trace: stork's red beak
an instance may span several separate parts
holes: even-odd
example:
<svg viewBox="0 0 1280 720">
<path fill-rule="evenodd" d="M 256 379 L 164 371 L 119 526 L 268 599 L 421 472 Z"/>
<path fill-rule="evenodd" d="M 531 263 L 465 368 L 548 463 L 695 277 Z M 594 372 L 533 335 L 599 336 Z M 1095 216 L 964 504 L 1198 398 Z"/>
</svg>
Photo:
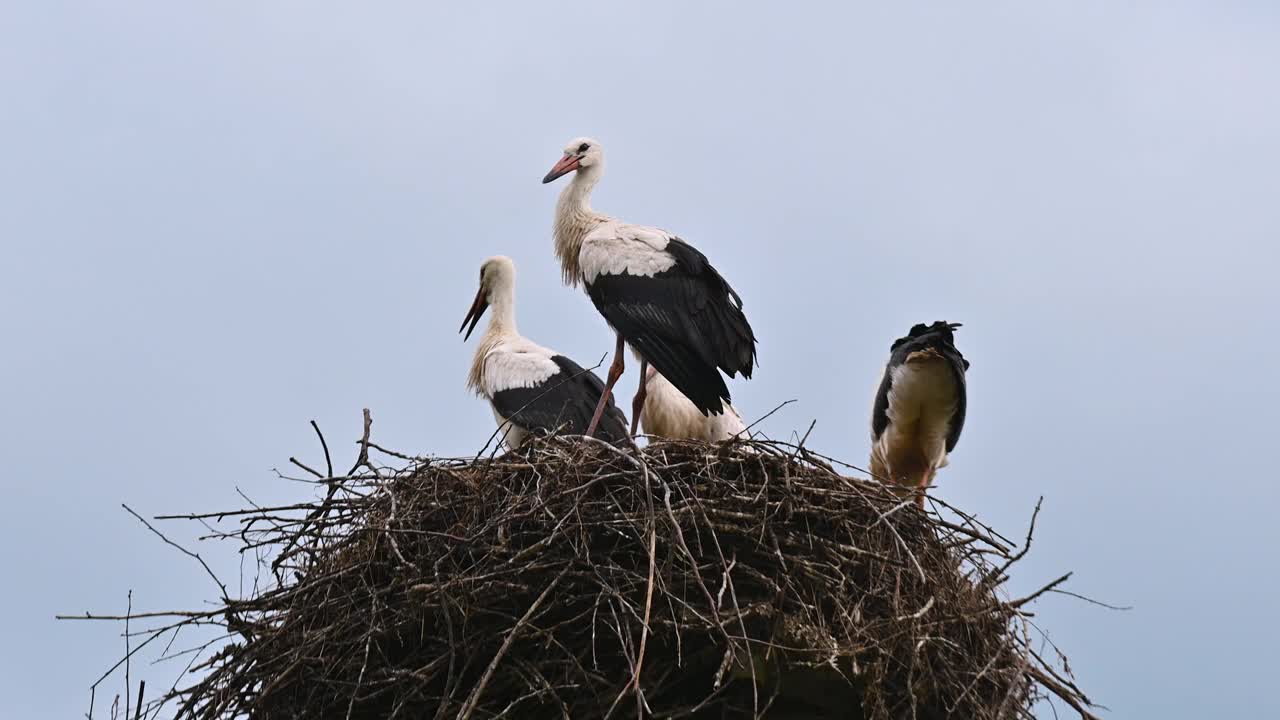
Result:
<svg viewBox="0 0 1280 720">
<path fill-rule="evenodd" d="M 579 157 L 571 154 L 566 154 L 562 159 L 558 161 L 544 177 L 542 181 L 543 184 L 549 183 L 566 174 L 579 168 Z"/>
<path fill-rule="evenodd" d="M 483 286 L 478 291 L 476 296 L 469 310 L 460 327 L 459 333 L 466 329 L 464 340 L 468 339 L 489 305 Z"/>
</svg>

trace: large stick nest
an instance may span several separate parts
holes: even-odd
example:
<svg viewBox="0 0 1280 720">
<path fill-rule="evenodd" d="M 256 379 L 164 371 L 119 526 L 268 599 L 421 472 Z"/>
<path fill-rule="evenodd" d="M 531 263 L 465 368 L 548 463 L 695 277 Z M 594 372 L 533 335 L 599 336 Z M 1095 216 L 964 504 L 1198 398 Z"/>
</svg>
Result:
<svg viewBox="0 0 1280 720">
<path fill-rule="evenodd" d="M 196 620 L 225 622 L 233 637 L 202 665 L 194 683 L 167 697 L 183 718 L 585 718 L 616 716 L 719 718 L 1029 718 L 1038 699 L 1053 694 L 1088 717 L 1088 702 L 1066 673 L 1040 658 L 1032 648 L 1021 600 L 1006 600 L 998 589 L 1016 555 L 999 536 L 965 515 L 949 523 L 873 483 L 842 476 L 829 461 L 793 445 L 757 442 L 723 446 L 662 442 L 639 451 L 553 437 L 495 459 L 417 460 L 401 471 L 373 465 L 364 449 L 358 473 L 323 480 L 328 496 L 322 502 L 218 514 L 239 524 L 232 536 L 247 549 L 270 550 L 277 582 L 246 599 L 230 600 Z"/>
</svg>

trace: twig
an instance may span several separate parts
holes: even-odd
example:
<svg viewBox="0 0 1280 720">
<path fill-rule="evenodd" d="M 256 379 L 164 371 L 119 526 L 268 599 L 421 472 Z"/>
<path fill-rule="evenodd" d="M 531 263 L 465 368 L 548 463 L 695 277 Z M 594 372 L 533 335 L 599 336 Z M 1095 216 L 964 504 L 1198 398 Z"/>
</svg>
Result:
<svg viewBox="0 0 1280 720">
<path fill-rule="evenodd" d="M 292 456 L 288 458 L 289 462 L 320 479 L 325 479 L 326 476 L 304 464 L 296 458 Z"/>
<path fill-rule="evenodd" d="M 1040 496 L 1033 511 L 1024 543 L 1022 548 L 998 568 L 988 573 L 983 579 L 982 584 L 989 584 L 1002 577 L 1007 569 L 1026 555 L 1031 546 L 1036 522 L 1044 497 Z"/>
<path fill-rule="evenodd" d="M 758 424 L 764 421 L 787 405 L 797 402 L 797 399 L 790 399 L 781 403 L 746 427 L 744 430 L 748 432 Z"/>
<path fill-rule="evenodd" d="M 145 680 L 140 680 L 138 692 L 138 696 L 134 720 L 141 720 L 143 712 L 144 702 L 144 696 L 146 684 Z"/>
<path fill-rule="evenodd" d="M 1030 595 L 1018 600 L 1008 603 L 1008 607 L 1015 609 L 1023 606 L 1055 588 L 1069 579 L 1073 573 L 1068 572 Z"/>
<path fill-rule="evenodd" d="M 132 654 L 130 651 L 130 617 L 132 613 L 132 590 L 130 589 L 127 595 L 127 608 L 125 622 L 125 629 L 124 636 L 126 648 L 125 661 L 125 687 L 126 693 L 125 718 L 127 719 L 130 714 L 131 704 L 131 664 L 129 659 Z"/>
<path fill-rule="evenodd" d="M 180 545 L 172 541 L 154 527 L 146 520 L 141 516 L 130 508 L 127 504 L 122 504 L 122 507 L 167 544 L 177 549 L 186 555 L 195 559 L 199 562 L 209 576 L 219 587 L 222 593 L 222 597 L 229 600 L 225 584 L 221 582 L 208 565 L 199 554 L 188 550 Z"/>
<path fill-rule="evenodd" d="M 1118 611 L 1129 611 L 1133 609 L 1133 606 L 1120 606 L 1106 603 L 1074 592 L 1053 588 L 1050 592 L 1057 594 L 1065 595 L 1095 605 L 1108 609 Z"/>
<path fill-rule="evenodd" d="M 368 456 L 370 434 L 372 422 L 370 411 L 367 407 L 362 409 L 363 421 L 363 429 L 362 436 L 359 442 L 360 449 L 356 460 L 351 469 L 347 474 L 352 476 L 362 466 L 368 466 L 373 471 L 373 467 L 368 465 L 369 461 Z"/>
<path fill-rule="evenodd" d="M 333 468 L 329 450 L 327 443 L 316 421 L 313 418 L 310 423 L 320 441 L 325 457 L 328 477 L 333 477 Z"/>
<path fill-rule="evenodd" d="M 371 441 L 367 443 L 369 447 L 392 457 L 411 462 L 415 462 L 419 459 L 410 455 L 390 450 Z"/>
<path fill-rule="evenodd" d="M 1085 720 L 1102 720 L 1098 716 L 1089 711 L 1075 693 L 1065 687 L 1035 666 L 1027 668 L 1027 674 L 1053 693 L 1061 700 L 1071 707 Z"/>
</svg>

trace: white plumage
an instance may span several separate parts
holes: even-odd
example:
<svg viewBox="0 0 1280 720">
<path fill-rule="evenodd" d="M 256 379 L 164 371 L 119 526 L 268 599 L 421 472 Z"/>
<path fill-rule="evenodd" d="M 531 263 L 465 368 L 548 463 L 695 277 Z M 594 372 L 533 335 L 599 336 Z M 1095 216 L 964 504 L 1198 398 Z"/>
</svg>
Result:
<svg viewBox="0 0 1280 720">
<path fill-rule="evenodd" d="M 478 380 L 474 389 L 487 396 L 512 388 L 530 388 L 539 385 L 560 370 L 551 358 L 557 353 L 522 337 L 508 333 L 498 332 L 482 341 L 476 360 Z"/>
<path fill-rule="evenodd" d="M 645 399 L 641 416 L 641 424 L 646 435 L 674 439 L 688 439 L 706 442 L 720 442 L 736 438 L 749 440 L 749 434 L 740 414 L 732 405 L 728 405 L 724 413 L 713 415 L 704 415 L 662 375 L 650 368 L 648 375 Z"/>
<path fill-rule="evenodd" d="M 672 238 L 670 234 L 655 228 L 626 224 L 609 220 L 598 225 L 584 236 L 579 254 L 580 269 L 586 284 L 591 285 L 602 275 L 619 275 L 625 273 L 639 277 L 652 277 L 673 267 L 677 260 L 665 250 Z"/>
</svg>

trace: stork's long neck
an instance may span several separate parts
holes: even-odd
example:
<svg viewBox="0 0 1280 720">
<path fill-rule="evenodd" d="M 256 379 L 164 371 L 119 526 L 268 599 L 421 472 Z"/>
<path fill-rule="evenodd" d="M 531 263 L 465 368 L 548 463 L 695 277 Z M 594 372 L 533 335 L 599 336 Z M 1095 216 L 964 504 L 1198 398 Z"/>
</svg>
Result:
<svg viewBox="0 0 1280 720">
<path fill-rule="evenodd" d="M 491 315 L 485 335 L 518 335 L 515 313 L 514 289 L 509 286 L 497 285 L 491 295 L 490 303 Z"/>
<path fill-rule="evenodd" d="M 602 173 L 601 165 L 593 165 L 576 171 L 570 182 L 560 194 L 557 205 L 554 232 L 555 251 L 562 268 L 563 282 L 574 288 L 581 282 L 582 275 L 579 263 L 579 254 L 584 238 L 599 224 L 608 220 L 607 216 L 593 210 L 590 205 L 590 195 Z"/>
<path fill-rule="evenodd" d="M 486 328 L 477 346 L 468 378 L 468 387 L 481 393 L 484 385 L 485 360 L 489 353 L 506 340 L 519 337 L 515 314 L 513 287 L 499 283 L 490 293 L 490 317 Z"/>
</svg>

